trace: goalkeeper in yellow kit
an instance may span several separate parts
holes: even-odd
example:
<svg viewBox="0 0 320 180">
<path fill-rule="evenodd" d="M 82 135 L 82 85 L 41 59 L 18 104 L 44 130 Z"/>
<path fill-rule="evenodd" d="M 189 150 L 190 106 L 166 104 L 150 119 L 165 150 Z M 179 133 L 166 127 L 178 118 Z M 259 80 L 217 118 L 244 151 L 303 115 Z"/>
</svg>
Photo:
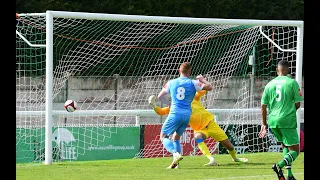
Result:
<svg viewBox="0 0 320 180">
<path fill-rule="evenodd" d="M 209 159 L 209 163 L 205 164 L 205 166 L 211 166 L 218 165 L 213 156 L 210 152 L 207 146 L 204 142 L 205 139 L 211 137 L 216 141 L 222 144 L 228 151 L 231 156 L 233 161 L 238 162 L 246 162 L 249 160 L 246 158 L 236 158 L 236 151 L 224 131 L 220 127 L 214 120 L 214 115 L 205 109 L 201 103 L 200 99 L 206 92 L 206 90 L 197 91 L 191 105 L 192 109 L 192 113 L 190 117 L 190 121 L 189 124 L 194 131 L 194 137 L 197 144 L 202 153 Z M 150 105 L 158 115 L 164 115 L 169 114 L 170 107 L 166 107 L 162 108 L 158 107 L 155 103 L 155 96 L 149 96 L 149 103 Z"/>
</svg>

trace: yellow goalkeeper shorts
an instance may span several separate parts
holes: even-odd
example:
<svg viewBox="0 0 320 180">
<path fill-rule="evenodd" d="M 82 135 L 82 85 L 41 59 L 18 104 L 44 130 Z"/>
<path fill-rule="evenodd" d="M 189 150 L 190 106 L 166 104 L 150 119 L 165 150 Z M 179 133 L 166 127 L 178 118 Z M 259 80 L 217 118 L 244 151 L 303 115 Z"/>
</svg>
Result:
<svg viewBox="0 0 320 180">
<path fill-rule="evenodd" d="M 194 131 L 194 133 L 201 133 L 205 135 L 207 139 L 208 138 L 211 137 L 217 142 L 224 141 L 222 140 L 228 139 L 228 137 L 224 131 L 221 128 L 215 121 L 211 120 L 206 127 L 200 130 Z"/>
</svg>

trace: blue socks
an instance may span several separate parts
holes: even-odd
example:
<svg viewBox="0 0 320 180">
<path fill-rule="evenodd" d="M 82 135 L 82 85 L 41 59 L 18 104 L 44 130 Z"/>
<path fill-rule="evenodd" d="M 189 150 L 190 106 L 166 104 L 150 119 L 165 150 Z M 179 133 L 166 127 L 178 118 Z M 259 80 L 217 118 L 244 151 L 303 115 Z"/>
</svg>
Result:
<svg viewBox="0 0 320 180">
<path fill-rule="evenodd" d="M 203 142 L 205 141 L 201 138 L 196 138 L 195 140 L 198 145 L 200 143 Z"/>
<path fill-rule="evenodd" d="M 169 152 L 173 154 L 173 153 L 177 152 L 177 151 L 173 142 L 168 138 L 163 138 L 162 143 L 165 149 Z M 181 147 L 180 150 L 181 152 Z"/>
<path fill-rule="evenodd" d="M 181 149 L 180 140 L 174 140 L 173 143 L 174 146 L 176 151 L 177 152 L 181 154 Z"/>
</svg>

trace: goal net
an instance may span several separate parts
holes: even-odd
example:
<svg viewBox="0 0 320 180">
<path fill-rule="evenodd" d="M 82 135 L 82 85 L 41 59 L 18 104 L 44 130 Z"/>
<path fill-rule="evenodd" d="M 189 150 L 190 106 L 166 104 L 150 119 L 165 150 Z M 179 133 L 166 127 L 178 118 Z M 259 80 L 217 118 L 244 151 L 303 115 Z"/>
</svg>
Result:
<svg viewBox="0 0 320 180">
<path fill-rule="evenodd" d="M 150 95 L 157 95 L 168 80 L 179 76 L 177 69 L 181 63 L 187 61 L 192 65 L 192 78 L 202 73 L 215 88 L 202 97 L 201 101 L 215 116 L 216 122 L 220 125 L 236 148 L 238 153 L 248 153 L 280 150 L 271 132 L 264 139 L 258 138 L 261 120 L 260 109 L 261 94 L 267 82 L 276 76 L 275 68 L 278 61 L 284 59 L 291 63 L 290 71 L 293 78 L 302 78 L 301 69 L 301 53 L 302 45 L 298 30 L 302 22 L 290 21 L 256 21 L 162 17 L 66 12 L 52 11 L 48 13 L 19 14 L 16 25 L 16 163 L 45 161 L 47 151 L 52 161 L 162 157 L 170 155 L 163 147 L 159 139 L 160 128 L 166 117 L 156 115 L 146 101 Z M 181 138 L 183 155 L 201 155 L 193 138 L 193 131 L 189 126 Z M 227 151 L 210 137 L 205 141 L 212 153 L 224 153 Z M 75 100 L 78 105 L 76 112 L 68 113 L 62 105 L 69 99 Z M 164 107 L 158 100 L 157 105 Z M 299 113 L 301 122 L 304 117 Z M 46 130 L 46 126 L 53 130 Z M 46 143 L 48 139 L 53 141 Z"/>
</svg>

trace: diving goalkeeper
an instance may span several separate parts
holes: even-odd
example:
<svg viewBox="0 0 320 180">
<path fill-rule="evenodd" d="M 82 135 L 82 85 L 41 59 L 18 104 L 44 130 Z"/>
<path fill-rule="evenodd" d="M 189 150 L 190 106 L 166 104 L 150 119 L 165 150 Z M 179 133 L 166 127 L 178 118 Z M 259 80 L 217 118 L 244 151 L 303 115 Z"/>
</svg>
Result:
<svg viewBox="0 0 320 180">
<path fill-rule="evenodd" d="M 205 139 L 211 137 L 216 141 L 221 143 L 228 151 L 231 156 L 233 161 L 238 162 L 246 162 L 249 160 L 246 158 L 236 158 L 236 151 L 225 133 L 220 127 L 214 120 L 214 115 L 205 109 L 201 103 L 200 99 L 206 92 L 206 90 L 202 90 L 197 92 L 191 104 L 192 109 L 192 113 L 190 117 L 190 121 L 189 124 L 194 131 L 194 137 L 197 144 L 202 153 L 209 159 L 209 163 L 205 164 L 205 166 L 213 166 L 218 164 L 209 150 L 207 146 L 204 142 Z M 164 115 L 169 114 L 170 107 L 161 108 L 155 104 L 155 96 L 153 95 L 149 97 L 149 103 L 150 105 L 158 115 Z"/>
</svg>

